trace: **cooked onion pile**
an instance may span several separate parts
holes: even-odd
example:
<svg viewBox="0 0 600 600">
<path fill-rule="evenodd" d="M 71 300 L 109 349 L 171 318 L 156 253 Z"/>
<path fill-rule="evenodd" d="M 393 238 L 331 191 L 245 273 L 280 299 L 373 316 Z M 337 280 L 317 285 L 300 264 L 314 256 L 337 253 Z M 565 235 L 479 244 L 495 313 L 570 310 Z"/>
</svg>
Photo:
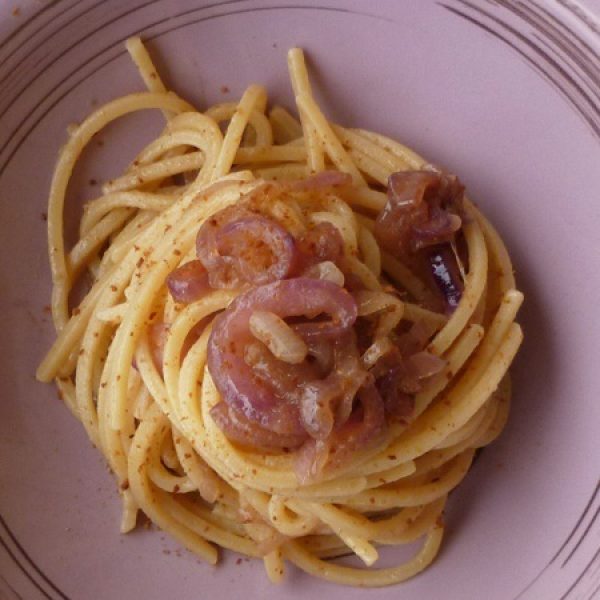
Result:
<svg viewBox="0 0 600 600">
<path fill-rule="evenodd" d="M 354 217 L 343 196 L 351 193 L 352 178 L 342 173 L 327 171 L 300 182 L 261 184 L 235 204 L 214 214 L 200 226 L 196 239 L 196 259 L 183 263 L 168 276 L 167 285 L 175 302 L 189 304 L 218 289 L 236 289 L 240 295 L 215 319 L 208 343 L 208 367 L 222 400 L 210 410 L 211 416 L 229 439 L 252 449 L 297 451 L 296 472 L 299 482 L 318 481 L 324 472 L 347 462 L 356 451 L 382 442 L 388 421 L 406 419 L 412 414 L 415 394 L 446 366 L 446 361 L 425 349 L 435 329 L 424 320 L 401 324 L 406 293 L 387 282 L 387 289 L 355 275 L 350 259 L 359 259 L 357 241 L 344 239 L 334 217 L 348 218 L 347 237 L 351 237 Z M 447 313 L 455 310 L 464 287 L 452 249 L 460 232 L 463 188 L 454 177 L 431 171 L 408 171 L 391 174 L 387 202 L 375 222 L 373 242 L 426 275 L 433 305 L 444 305 Z"/>
</svg>

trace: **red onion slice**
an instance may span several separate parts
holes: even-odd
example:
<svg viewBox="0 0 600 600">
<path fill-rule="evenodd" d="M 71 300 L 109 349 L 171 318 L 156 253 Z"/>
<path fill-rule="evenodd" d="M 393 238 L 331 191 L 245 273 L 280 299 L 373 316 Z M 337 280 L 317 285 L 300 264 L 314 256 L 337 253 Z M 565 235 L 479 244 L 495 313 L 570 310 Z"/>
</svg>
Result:
<svg viewBox="0 0 600 600">
<path fill-rule="evenodd" d="M 329 440 L 308 439 L 296 452 L 294 458 L 294 470 L 298 481 L 301 485 L 305 485 L 317 482 L 326 468 L 329 457 Z"/>
<path fill-rule="evenodd" d="M 169 274 L 166 280 L 167 286 L 171 295 L 176 302 L 183 303 L 190 303 L 195 301 L 202 297 L 210 288 L 207 272 L 200 260 L 193 260 L 184 264 L 177 268 Z"/>
<path fill-rule="evenodd" d="M 450 241 L 461 226 L 461 219 L 456 213 L 461 212 L 464 188 L 455 176 L 431 171 L 407 171 L 393 173 L 388 179 L 388 201 L 378 217 L 375 226 L 375 235 L 380 245 L 395 256 L 405 260 L 418 248 L 435 243 Z"/>
<path fill-rule="evenodd" d="M 349 175 L 333 171 L 321 173 L 304 181 L 286 185 L 269 183 L 259 186 L 244 197 L 240 203 L 223 209 L 204 222 L 198 232 L 196 240 L 197 257 L 208 272 L 209 285 L 214 288 L 235 288 L 246 282 L 256 285 L 261 285 L 302 273 L 311 266 L 324 261 L 338 262 L 344 254 L 343 240 L 338 230 L 329 223 L 320 223 L 311 228 L 297 240 L 279 223 L 260 214 L 262 209 L 267 209 L 280 194 L 316 190 L 347 184 L 350 180 Z"/>
<path fill-rule="evenodd" d="M 298 364 L 289 364 L 279 360 L 261 343 L 249 343 L 245 350 L 244 360 L 252 369 L 255 375 L 270 386 L 278 396 L 291 398 L 304 383 L 320 377 L 321 373 L 317 365 L 312 365 L 306 362 Z"/>
<path fill-rule="evenodd" d="M 286 278 L 289 274 L 295 258 L 295 240 L 285 229 L 275 222 L 262 216 L 255 215 L 238 219 L 227 224 L 216 234 L 216 241 L 217 249 L 220 255 L 232 257 L 239 273 L 246 281 L 255 285 L 262 285 L 277 280 Z"/>
<path fill-rule="evenodd" d="M 252 211 L 244 205 L 240 204 L 224 209 L 205 221 L 199 229 L 196 240 L 196 250 L 198 258 L 207 270 L 210 285 L 214 288 L 238 288 L 244 280 L 257 286 L 287 277 L 295 264 L 296 258 L 295 240 L 287 230 L 274 221 Z"/>
<path fill-rule="evenodd" d="M 411 355 L 408 359 L 408 363 L 413 375 L 422 380 L 437 374 L 445 368 L 447 361 L 427 351 L 422 351 Z"/>
<path fill-rule="evenodd" d="M 222 258 L 219 254 L 218 250 L 216 237 L 219 230 L 223 225 L 231 221 L 247 216 L 251 213 L 246 209 L 237 205 L 236 206 L 228 207 L 216 213 L 204 222 L 198 231 L 196 238 L 196 253 L 198 258 L 209 272 L 220 267 L 222 263 Z"/>
<path fill-rule="evenodd" d="M 459 268 L 454 254 L 449 244 L 445 244 L 434 247 L 427 252 L 427 258 L 430 268 L 431 275 L 436 286 L 442 294 L 446 304 L 446 312 L 451 313 L 456 309 L 460 302 L 464 288 Z"/>
<path fill-rule="evenodd" d="M 374 233 L 377 240 L 382 247 L 394 255 L 402 258 L 412 251 L 412 227 L 415 222 L 424 222 L 428 220 L 428 207 L 424 199 L 428 190 L 438 182 L 438 175 L 432 172 L 422 171 L 408 171 L 391 174 L 388 180 L 388 199 L 386 204 L 376 220 Z"/>
<path fill-rule="evenodd" d="M 270 311 L 283 318 L 305 316 L 314 317 L 325 313 L 332 318 L 328 321 L 295 325 L 296 329 L 304 336 L 310 337 L 314 335 L 335 336 L 347 331 L 356 319 L 356 304 L 348 292 L 331 282 L 302 278 L 279 281 L 253 289 L 237 297 L 227 310 L 217 317 L 208 344 L 208 366 L 216 386 L 225 402 L 240 412 L 247 418 L 276 433 L 298 434 L 304 431 L 299 416 L 297 404 L 289 397 L 279 397 L 272 387 L 263 381 L 243 359 L 247 345 L 254 341 L 249 329 L 249 318 L 255 310 Z"/>
<path fill-rule="evenodd" d="M 210 410 L 210 415 L 217 425 L 230 440 L 245 446 L 256 449 L 264 449 L 268 450 L 285 448 L 294 449 L 301 445 L 308 436 L 303 432 L 297 435 L 291 434 L 279 434 L 259 426 L 256 422 L 247 419 L 243 414 L 229 406 L 225 402 L 221 401 Z"/>
<path fill-rule="evenodd" d="M 334 354 L 333 349 L 333 340 L 314 338 L 307 341 L 309 355 L 313 358 L 320 369 L 325 373 L 329 372 L 333 367 Z"/>
<path fill-rule="evenodd" d="M 360 366 L 359 355 L 354 335 L 348 333 L 335 340 L 334 347 L 333 368 L 327 377 L 321 380 L 314 379 L 301 385 L 300 400 L 300 411 L 303 424 L 306 430 L 313 438 L 324 440 L 329 436 L 335 426 L 339 426 L 347 420 L 352 410 L 354 399 L 358 390 L 365 382 L 369 374 Z"/>
<path fill-rule="evenodd" d="M 377 382 L 377 386 L 384 402 L 385 412 L 388 417 L 394 420 L 402 420 L 411 416 L 414 410 L 415 402 L 415 396 L 402 391 L 402 380 L 404 376 L 404 372 L 401 368 L 391 371 L 383 377 Z"/>
<path fill-rule="evenodd" d="M 339 263 L 344 253 L 344 243 L 341 235 L 338 229 L 330 223 L 326 222 L 321 222 L 306 231 L 297 242 L 298 258 L 298 269 L 301 271 L 308 269 L 314 265 L 327 261 L 334 263 Z"/>
<path fill-rule="evenodd" d="M 425 348 L 434 331 L 430 326 L 426 326 L 423 322 L 417 321 L 412 324 L 409 330 L 397 336 L 394 341 L 396 346 L 400 351 L 403 356 L 409 356 L 421 351 Z"/>
<path fill-rule="evenodd" d="M 356 451 L 372 447 L 379 439 L 385 428 L 385 416 L 382 398 L 374 385 L 368 385 L 360 389 L 358 396 L 362 409 L 353 412 L 349 419 L 340 427 L 332 432 L 326 440 L 308 440 L 298 451 L 295 462 L 295 472 L 300 483 L 305 484 L 317 481 L 325 471 L 337 468 L 345 464 Z"/>
<path fill-rule="evenodd" d="M 413 242 L 413 247 L 417 249 L 432 245 L 451 241 L 456 233 L 460 230 L 462 223 L 461 217 L 443 210 L 437 209 L 433 213 L 430 219 L 423 223 L 413 225 L 413 231 L 414 235 Z"/>
</svg>

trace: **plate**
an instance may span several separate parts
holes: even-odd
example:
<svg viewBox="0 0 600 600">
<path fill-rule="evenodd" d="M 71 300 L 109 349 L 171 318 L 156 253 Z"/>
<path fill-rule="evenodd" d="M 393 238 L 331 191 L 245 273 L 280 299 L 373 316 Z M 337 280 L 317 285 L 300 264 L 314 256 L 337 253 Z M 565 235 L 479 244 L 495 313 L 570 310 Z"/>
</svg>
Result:
<svg viewBox="0 0 600 600">
<path fill-rule="evenodd" d="M 143 86 L 122 45 L 127 36 L 141 32 L 170 87 L 200 107 L 238 96 L 250 81 L 266 84 L 271 97 L 291 107 L 285 52 L 292 45 L 304 46 L 323 111 L 341 124 L 370 128 L 404 141 L 429 159 L 462 176 L 472 196 L 497 225 L 513 254 L 519 284 L 527 298 L 520 317 L 527 339 L 513 369 L 515 396 L 509 424 L 501 439 L 485 450 L 450 501 L 449 532 L 438 560 L 421 575 L 401 586 L 369 592 L 369 598 L 492 600 L 589 600 L 600 596 L 600 500 L 598 436 L 600 379 L 597 311 L 600 304 L 600 203 L 600 31 L 598 2 L 567 0 L 416 0 L 365 2 L 358 0 L 232 0 L 221 2 L 151 0 L 9 1 L 0 6 L 0 225 L 2 236 L 0 317 L 2 374 L 0 388 L 0 597 L 14 599 L 200 598 L 313 598 L 320 594 L 353 600 L 364 593 L 317 581 L 294 571 L 278 589 L 269 584 L 261 567 L 227 552 L 217 568 L 204 564 L 158 532 L 143 529 L 125 537 L 118 534 L 120 506 L 111 475 L 52 387 L 35 382 L 34 371 L 53 338 L 48 310 L 50 287 L 44 215 L 51 172 L 68 124 L 83 118 L 95 105 Z M 77 174 L 69 202 L 72 207 L 94 194 L 94 183 L 120 171 L 136 147 L 161 125 L 156 115 L 144 114 L 123 122 L 110 149 L 95 147 Z"/>
</svg>

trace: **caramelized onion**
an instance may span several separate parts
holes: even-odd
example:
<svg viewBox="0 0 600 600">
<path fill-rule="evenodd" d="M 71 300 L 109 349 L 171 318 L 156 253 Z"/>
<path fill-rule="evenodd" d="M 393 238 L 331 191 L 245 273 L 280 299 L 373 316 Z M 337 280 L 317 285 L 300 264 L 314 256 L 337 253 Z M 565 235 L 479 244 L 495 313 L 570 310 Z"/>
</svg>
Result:
<svg viewBox="0 0 600 600">
<path fill-rule="evenodd" d="M 365 290 L 361 290 L 354 293 L 353 295 L 357 303 L 358 311 L 358 315 L 362 317 L 378 314 L 378 322 L 375 334 L 375 337 L 381 337 L 386 335 L 396 328 L 400 321 L 404 312 L 404 304 L 394 295 L 379 291 Z"/>
<path fill-rule="evenodd" d="M 443 296 L 446 306 L 446 312 L 453 312 L 457 307 L 461 299 L 464 288 L 458 264 L 449 244 L 443 244 L 427 250 L 427 257 L 430 267 L 431 275 L 435 284 Z"/>
<path fill-rule="evenodd" d="M 325 372 L 329 372 L 333 367 L 333 341 L 328 339 L 315 338 L 307 340 L 307 343 L 309 356 L 313 358 L 318 366 Z"/>
<path fill-rule="evenodd" d="M 209 412 L 215 423 L 230 441 L 257 450 L 296 450 L 295 469 L 299 483 L 312 483 L 349 462 L 354 454 L 381 441 L 387 420 L 405 420 L 414 413 L 415 397 L 429 378 L 442 371 L 447 362 L 423 350 L 432 332 L 416 323 L 410 330 L 403 320 L 404 304 L 394 295 L 365 289 L 364 279 L 358 276 L 339 229 L 326 220 L 310 226 L 301 206 L 315 204 L 341 187 L 351 185 L 351 176 L 335 171 L 325 171 L 298 183 L 266 183 L 257 187 L 235 205 L 220 211 L 202 224 L 196 238 L 197 259 L 180 266 L 167 277 L 167 287 L 175 302 L 192 303 L 212 288 L 241 288 L 242 292 L 215 320 L 207 348 L 208 367 L 221 399 Z M 425 170 L 391 174 L 388 183 L 388 201 L 376 220 L 374 234 L 379 245 L 402 261 L 420 277 L 429 277 L 445 299 L 448 311 L 456 309 L 464 289 L 455 255 L 449 249 L 461 227 L 463 187 L 455 176 Z M 164 347 L 169 327 L 157 322 L 149 330 L 151 348 L 157 368 L 162 371 Z M 182 359 L 206 325 L 204 320 L 189 333 L 181 352 Z M 290 197 L 297 211 L 284 211 Z"/>
<path fill-rule="evenodd" d="M 280 397 L 295 402 L 295 396 L 301 385 L 308 381 L 322 377 L 323 373 L 319 366 L 305 362 L 298 364 L 289 364 L 277 359 L 263 343 L 253 342 L 246 346 L 244 357 L 245 363 L 251 367 L 254 374 L 271 387 L 274 392 Z"/>
<path fill-rule="evenodd" d="M 427 344 L 433 332 L 432 329 L 421 322 L 417 321 L 412 324 L 409 330 L 399 335 L 395 339 L 395 344 L 396 346 L 403 356 L 409 356 L 423 350 Z"/>
<path fill-rule="evenodd" d="M 184 264 L 177 268 L 169 274 L 166 281 L 170 294 L 176 302 L 183 303 L 190 303 L 195 301 L 202 297 L 210 288 L 208 280 L 208 273 L 200 260 L 193 260 Z"/>
<path fill-rule="evenodd" d="M 350 175 L 326 171 L 299 183 L 268 183 L 256 188 L 239 203 L 221 211 L 203 223 L 196 237 L 197 260 L 184 264 L 168 276 L 167 285 L 176 302 L 193 302 L 210 287 L 246 289 L 215 320 L 208 344 L 208 368 L 222 400 L 210 410 L 215 423 L 231 441 L 257 449 L 297 449 L 295 466 L 299 482 L 308 483 L 348 462 L 352 454 L 379 441 L 385 428 L 385 418 L 406 419 L 414 410 L 414 394 L 420 391 L 426 379 L 440 372 L 447 362 L 423 350 L 431 332 L 420 330 L 418 323 L 409 330 L 401 322 L 404 306 L 394 295 L 364 290 L 364 283 L 350 266 L 353 259 L 346 254 L 340 230 L 327 221 L 305 228 L 304 216 L 298 208 L 296 238 L 281 223 L 272 205 L 289 197 L 305 198 L 302 194 L 331 194 L 333 188 L 352 184 Z M 462 282 L 450 244 L 461 227 L 462 186 L 454 176 L 427 170 L 391 174 L 388 184 L 388 201 L 375 223 L 375 236 L 380 245 L 423 275 L 424 264 L 451 311 L 458 304 L 462 293 Z M 159 326 L 152 336 L 161 355 L 167 331 Z"/>
<path fill-rule="evenodd" d="M 376 385 L 383 399 L 386 413 L 391 419 L 404 419 L 412 414 L 414 407 L 414 395 L 422 390 L 425 380 L 441 372 L 447 364 L 445 360 L 422 349 L 428 338 L 423 338 L 420 331 L 403 333 L 405 340 L 403 347 L 406 355 L 396 346 L 380 358 L 369 372 L 376 378 Z"/>
<path fill-rule="evenodd" d="M 340 427 L 334 430 L 326 440 L 309 440 L 301 447 L 296 456 L 295 466 L 296 476 L 300 483 L 304 484 L 317 481 L 324 472 L 337 468 L 347 463 L 352 454 L 359 450 L 371 447 L 378 441 L 385 428 L 385 416 L 382 398 L 374 385 L 365 385 L 359 392 L 360 409 L 354 411 L 348 420 Z"/>
<path fill-rule="evenodd" d="M 333 369 L 325 379 L 306 382 L 301 385 L 300 402 L 300 407 L 302 422 L 307 432 L 316 439 L 326 439 L 332 432 L 334 425 L 338 426 L 343 424 L 349 417 L 352 410 L 354 398 L 359 388 L 364 384 L 369 374 L 360 366 L 358 351 L 353 335 L 347 334 L 334 341 L 333 360 Z"/>
<path fill-rule="evenodd" d="M 294 469 L 296 478 L 301 485 L 307 485 L 318 481 L 321 477 L 328 463 L 329 455 L 330 440 L 308 439 L 296 452 L 294 458 Z"/>
<path fill-rule="evenodd" d="M 366 350 L 361 358 L 363 364 L 368 368 L 373 366 L 388 353 L 393 351 L 395 347 L 390 338 L 386 336 L 377 338 Z"/>
<path fill-rule="evenodd" d="M 255 285 L 261 285 L 287 277 L 292 267 L 295 254 L 295 244 L 294 239 L 283 227 L 271 220 L 261 216 L 256 215 L 249 217 L 241 218 L 229 223 L 218 232 L 216 238 L 219 255 L 232 257 L 235 267 L 244 280 Z"/>
<path fill-rule="evenodd" d="M 422 351 L 414 354 L 408 358 L 408 362 L 413 375 L 414 375 L 419 379 L 424 379 L 437 374 L 445 368 L 447 361 L 427 351 Z"/>
<path fill-rule="evenodd" d="M 301 445 L 307 437 L 303 431 L 298 434 L 286 434 L 276 433 L 259 425 L 254 421 L 247 418 L 240 412 L 229 406 L 222 400 L 211 409 L 210 414 L 217 425 L 230 440 L 245 446 L 258 449 L 274 449 L 287 448 L 292 449 Z"/>
<path fill-rule="evenodd" d="M 274 221 L 253 212 L 244 206 L 237 205 L 225 209 L 214 215 L 202 224 L 196 238 L 196 246 L 197 256 L 208 272 L 209 284 L 214 288 L 232 288 L 239 287 L 243 281 L 259 285 L 287 277 L 294 264 L 296 254 L 294 238 L 284 228 Z"/>
<path fill-rule="evenodd" d="M 460 230 L 462 224 L 462 220 L 459 216 L 440 209 L 430 211 L 432 212 L 430 219 L 423 223 L 413 225 L 414 238 L 413 239 L 413 244 L 416 249 L 452 240 L 454 234 Z"/>
<path fill-rule="evenodd" d="M 226 260 L 220 256 L 217 246 L 217 233 L 222 226 L 234 220 L 248 216 L 252 214 L 249 210 L 241 206 L 237 205 L 226 208 L 218 212 L 204 222 L 201 226 L 196 237 L 196 252 L 197 256 L 209 273 L 221 268 Z M 214 287 L 211 279 L 211 285 Z"/>
<path fill-rule="evenodd" d="M 425 246 L 452 240 L 455 233 L 460 229 L 461 220 L 457 213 L 461 210 L 464 188 L 455 176 L 431 171 L 408 171 L 392 173 L 388 181 L 388 201 L 378 217 L 375 226 L 375 237 L 382 247 L 400 259 L 406 259 L 416 250 Z"/>
<path fill-rule="evenodd" d="M 395 347 L 381 357 L 369 371 L 376 379 L 376 384 L 379 388 L 383 381 L 391 380 L 384 385 L 388 385 L 392 381 L 396 389 L 404 393 L 412 394 L 420 391 L 421 385 L 419 381 L 408 366 L 406 357 L 401 354 L 397 347 Z"/>
<path fill-rule="evenodd" d="M 386 415 L 395 420 L 402 420 L 410 417 L 414 410 L 415 402 L 415 396 L 402 391 L 401 386 L 402 377 L 404 376 L 403 371 L 393 370 L 387 374 L 378 382 L 377 386 L 383 399 Z"/>
<path fill-rule="evenodd" d="M 241 295 L 217 318 L 208 343 L 208 367 L 218 390 L 226 403 L 240 412 L 248 419 L 276 433 L 297 434 L 304 432 L 300 419 L 297 404 L 289 398 L 278 396 L 271 386 L 261 380 L 244 359 L 246 347 L 253 339 L 249 326 L 250 317 L 255 310 L 270 311 L 281 317 L 314 317 L 324 314 L 331 316 L 330 320 L 296 324 L 293 328 L 304 338 L 340 335 L 352 326 L 356 318 L 356 305 L 349 293 L 333 283 L 305 278 L 279 281 L 253 289 Z"/>
<path fill-rule="evenodd" d="M 383 400 L 386 414 L 393 419 L 401 419 L 410 416 L 414 408 L 414 394 L 420 390 L 421 385 L 417 378 L 410 374 L 404 359 L 398 350 L 394 349 L 379 360 L 371 371 L 376 378 L 376 386 Z"/>
<path fill-rule="evenodd" d="M 315 225 L 306 232 L 298 241 L 299 262 L 302 269 L 306 269 L 318 263 L 329 261 L 335 263 L 339 262 L 344 252 L 344 243 L 341 235 L 339 231 L 335 226 L 328 222 L 320 222 Z"/>
</svg>

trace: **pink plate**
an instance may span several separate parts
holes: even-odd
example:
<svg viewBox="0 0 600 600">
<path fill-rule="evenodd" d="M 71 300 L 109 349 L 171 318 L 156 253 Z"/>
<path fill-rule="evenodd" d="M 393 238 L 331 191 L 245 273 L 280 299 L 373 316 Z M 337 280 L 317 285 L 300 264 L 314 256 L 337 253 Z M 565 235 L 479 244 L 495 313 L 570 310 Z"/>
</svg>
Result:
<svg viewBox="0 0 600 600">
<path fill-rule="evenodd" d="M 434 161 L 461 175 L 473 196 L 499 228 L 512 252 L 526 301 L 521 316 L 527 338 L 514 369 L 515 400 L 509 426 L 499 441 L 484 451 L 464 483 L 452 496 L 448 535 L 438 560 L 426 572 L 400 587 L 369 591 L 368 598 L 491 600 L 587 600 L 600 597 L 600 510 L 599 475 L 600 369 L 598 359 L 600 288 L 600 29 L 598 0 L 379 0 L 233 0 L 218 2 L 195 0 L 5 0 L 0 3 L 0 227 L 2 231 L 0 317 L 2 374 L 0 385 L 0 599 L 101 600 L 105 599 L 214 598 L 359 599 L 365 592 L 323 583 L 293 571 L 281 588 L 270 586 L 261 566 L 227 553 L 217 568 L 205 565 L 158 532 L 141 530 L 125 537 L 118 534 L 120 506 L 111 475 L 52 387 L 35 382 L 34 370 L 53 338 L 47 308 L 50 291 L 44 215 L 52 169 L 68 123 L 82 119 L 96 104 L 143 87 L 122 45 L 127 37 L 141 32 L 171 87 L 199 106 L 236 97 L 249 82 L 262 82 L 281 103 L 292 105 L 284 52 L 294 44 L 306 48 L 316 89 L 326 113 L 340 123 L 374 129 L 400 139 Z M 124 121 L 110 147 L 95 145 L 77 176 L 69 202 L 71 207 L 94 194 L 94 181 L 119 173 L 136 147 L 161 127 L 157 114 L 146 114 Z"/>
</svg>

